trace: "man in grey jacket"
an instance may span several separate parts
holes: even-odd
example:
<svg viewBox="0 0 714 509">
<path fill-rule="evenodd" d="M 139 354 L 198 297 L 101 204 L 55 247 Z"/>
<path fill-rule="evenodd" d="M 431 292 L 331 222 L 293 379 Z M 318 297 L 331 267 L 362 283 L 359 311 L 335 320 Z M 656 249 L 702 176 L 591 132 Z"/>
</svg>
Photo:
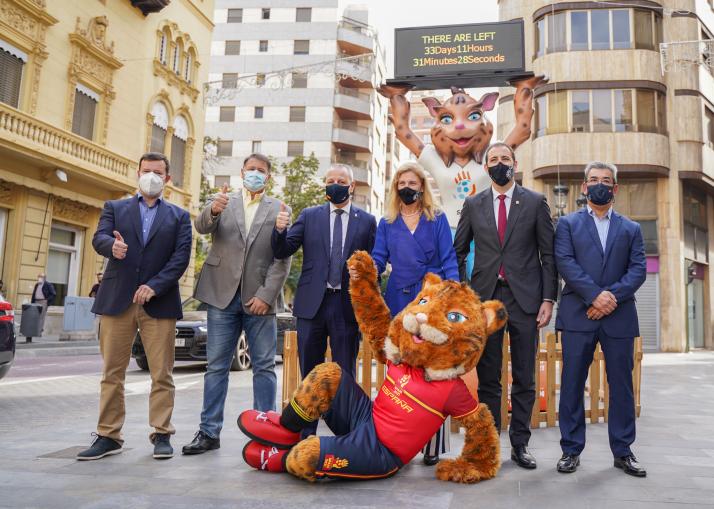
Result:
<svg viewBox="0 0 714 509">
<path fill-rule="evenodd" d="M 194 222 L 198 233 L 212 235 L 212 246 L 203 266 L 195 291 L 195 297 L 208 305 L 207 369 L 204 381 L 204 393 L 200 427 L 192 442 L 183 448 L 183 454 L 199 454 L 220 447 L 219 435 L 223 424 L 223 414 L 228 385 L 229 370 L 241 332 L 245 331 L 251 358 L 253 373 L 253 408 L 263 411 L 275 410 L 277 383 L 275 363 L 277 327 L 275 312 L 276 302 L 289 272 L 290 258 L 279 260 L 274 258 L 271 243 L 272 230 L 281 208 L 288 210 L 279 200 L 265 195 L 265 188 L 270 178 L 271 162 L 263 154 L 252 154 L 245 159 L 242 170 L 243 191 L 229 194 L 226 186 L 208 202 Z"/>
</svg>

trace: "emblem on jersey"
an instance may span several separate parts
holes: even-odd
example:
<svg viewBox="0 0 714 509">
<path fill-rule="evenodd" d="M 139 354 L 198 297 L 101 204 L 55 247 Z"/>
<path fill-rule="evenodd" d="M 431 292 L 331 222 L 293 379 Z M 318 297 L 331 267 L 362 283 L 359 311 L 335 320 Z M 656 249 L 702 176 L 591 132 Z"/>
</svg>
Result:
<svg viewBox="0 0 714 509">
<path fill-rule="evenodd" d="M 408 374 L 404 374 L 399 380 L 399 385 L 403 388 L 410 380 L 410 375 Z"/>
<path fill-rule="evenodd" d="M 336 457 L 331 454 L 326 454 L 323 465 L 323 470 L 339 469 L 347 467 L 349 465 L 349 461 L 347 459 Z"/>
<path fill-rule="evenodd" d="M 476 186 L 472 182 L 471 177 L 469 172 L 465 171 L 460 171 L 454 179 L 454 181 L 456 184 L 456 188 L 453 197 L 462 200 L 469 196 L 476 194 Z"/>
</svg>

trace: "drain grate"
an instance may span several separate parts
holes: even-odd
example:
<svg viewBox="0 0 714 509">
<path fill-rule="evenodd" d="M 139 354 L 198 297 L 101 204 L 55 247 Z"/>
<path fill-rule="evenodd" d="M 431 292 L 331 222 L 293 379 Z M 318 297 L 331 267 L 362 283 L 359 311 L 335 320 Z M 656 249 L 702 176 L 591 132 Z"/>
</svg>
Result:
<svg viewBox="0 0 714 509">
<path fill-rule="evenodd" d="M 63 449 L 53 452 L 48 453 L 38 456 L 38 459 L 48 458 L 51 459 L 75 459 L 78 453 L 86 449 L 88 447 L 86 446 L 74 446 Z M 124 448 L 123 451 L 126 452 L 131 450 L 131 448 Z"/>
</svg>

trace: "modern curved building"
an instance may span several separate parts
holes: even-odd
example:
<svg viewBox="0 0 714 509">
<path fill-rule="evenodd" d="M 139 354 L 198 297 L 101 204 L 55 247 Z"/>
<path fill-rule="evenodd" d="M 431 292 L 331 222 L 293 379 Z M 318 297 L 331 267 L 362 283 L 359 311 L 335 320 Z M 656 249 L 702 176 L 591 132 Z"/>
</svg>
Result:
<svg viewBox="0 0 714 509">
<path fill-rule="evenodd" d="M 619 167 L 619 190 L 614 209 L 641 223 L 649 266 L 647 281 L 637 294 L 642 337 L 648 351 L 678 351 L 712 347 L 714 285 L 709 265 L 714 259 L 714 157 L 714 67 L 705 65 L 684 65 L 681 70 L 662 73 L 660 63 L 660 42 L 710 40 L 714 31 L 714 8 L 711 1 L 678 1 L 620 0 L 609 2 L 553 2 L 538 0 L 499 0 L 500 20 L 523 19 L 525 23 L 526 67 L 537 74 L 546 74 L 551 80 L 536 90 L 536 107 L 532 137 L 517 152 L 523 184 L 546 193 L 554 215 L 576 211 L 585 163 L 594 160 L 613 162 Z M 512 88 L 502 88 L 497 133 L 502 139 L 513 125 Z M 706 52 L 711 46 L 700 45 Z"/>
</svg>

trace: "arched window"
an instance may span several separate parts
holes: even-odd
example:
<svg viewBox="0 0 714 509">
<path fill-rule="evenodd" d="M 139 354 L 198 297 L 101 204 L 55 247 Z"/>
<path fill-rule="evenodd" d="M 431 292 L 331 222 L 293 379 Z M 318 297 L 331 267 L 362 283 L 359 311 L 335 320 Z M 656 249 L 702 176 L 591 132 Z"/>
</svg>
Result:
<svg viewBox="0 0 714 509">
<path fill-rule="evenodd" d="M 174 56 L 173 60 L 172 69 L 177 75 L 180 75 L 181 55 L 183 52 L 183 46 L 182 41 L 178 40 L 174 52 Z"/>
<path fill-rule="evenodd" d="M 185 59 L 184 78 L 188 83 L 192 83 L 192 71 L 194 51 L 192 47 L 186 52 Z"/>
<path fill-rule="evenodd" d="M 167 65 L 171 38 L 170 33 L 168 28 L 164 28 L 162 31 L 160 40 L 159 45 L 159 60 L 163 65 Z"/>
<path fill-rule="evenodd" d="M 172 182 L 177 187 L 184 187 L 184 170 L 186 158 L 186 141 L 189 136 L 189 126 L 185 116 L 179 115 L 173 120 L 173 132 L 171 144 L 171 153 L 170 158 Z"/>
<path fill-rule="evenodd" d="M 168 109 L 166 107 L 163 102 L 158 101 L 152 106 L 151 115 L 153 116 L 153 120 L 151 136 L 150 151 L 164 153 L 169 117 Z"/>
</svg>

